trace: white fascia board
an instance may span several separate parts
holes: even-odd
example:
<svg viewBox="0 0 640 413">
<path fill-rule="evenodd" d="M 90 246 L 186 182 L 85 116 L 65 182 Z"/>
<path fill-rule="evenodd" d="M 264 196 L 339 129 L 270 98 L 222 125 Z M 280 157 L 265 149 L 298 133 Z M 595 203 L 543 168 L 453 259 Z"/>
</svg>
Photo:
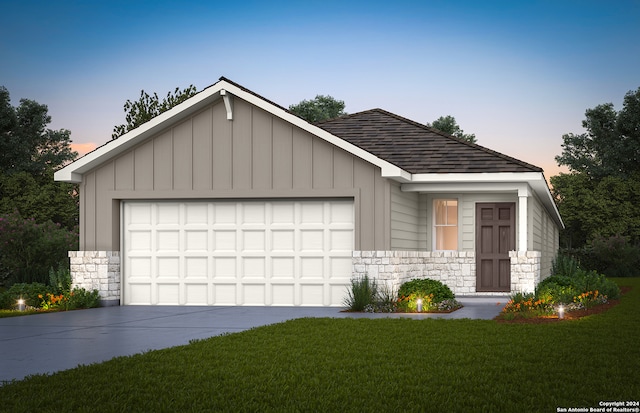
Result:
<svg viewBox="0 0 640 413">
<path fill-rule="evenodd" d="M 115 140 L 110 141 L 54 173 L 54 181 L 80 183 L 84 173 L 113 157 L 117 156 L 140 142 L 164 128 L 166 123 L 184 118 L 194 113 L 220 97 L 220 90 L 225 87 L 219 82 L 169 110 L 159 115 L 135 129 L 128 132 Z"/>
<path fill-rule="evenodd" d="M 231 84 L 226 83 L 224 89 L 228 92 L 282 119 L 287 122 L 296 126 L 326 141 L 331 144 L 340 148 L 360 158 L 381 168 L 382 176 L 402 182 L 410 182 L 412 175 L 408 172 L 399 167 L 380 158 L 332 134 L 321 128 L 311 124 L 301 118 L 286 111 L 266 101 Z"/>
<path fill-rule="evenodd" d="M 540 172 L 501 172 L 499 173 L 452 173 L 430 174 L 413 174 L 412 179 L 412 183 L 445 183 L 468 182 L 526 182 L 534 180 L 545 179 Z"/>
<path fill-rule="evenodd" d="M 490 192 L 511 192 L 524 193 L 528 192 L 529 185 L 525 182 L 451 182 L 449 183 L 437 182 L 435 183 L 410 183 L 401 185 L 401 192 L 408 192 L 437 193 L 467 193 Z"/>
</svg>

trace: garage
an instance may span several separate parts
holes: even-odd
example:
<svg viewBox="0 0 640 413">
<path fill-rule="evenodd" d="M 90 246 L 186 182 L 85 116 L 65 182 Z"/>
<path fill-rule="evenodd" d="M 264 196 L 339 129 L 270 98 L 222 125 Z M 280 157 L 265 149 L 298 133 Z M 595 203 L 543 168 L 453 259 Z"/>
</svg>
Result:
<svg viewBox="0 0 640 413">
<path fill-rule="evenodd" d="M 315 199 L 305 200 L 130 201 L 122 201 L 122 303 L 128 305 L 170 305 L 341 306 L 351 278 L 352 253 L 354 246 L 354 210 L 353 199 Z"/>
</svg>

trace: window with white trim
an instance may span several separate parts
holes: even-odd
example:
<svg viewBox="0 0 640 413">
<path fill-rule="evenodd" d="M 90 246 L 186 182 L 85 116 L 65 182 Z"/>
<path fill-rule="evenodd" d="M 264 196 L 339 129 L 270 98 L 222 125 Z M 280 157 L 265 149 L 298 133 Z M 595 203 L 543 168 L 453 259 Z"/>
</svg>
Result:
<svg viewBox="0 0 640 413">
<path fill-rule="evenodd" d="M 434 199 L 433 206 L 434 215 L 433 219 L 434 227 L 433 231 L 434 237 L 434 250 L 458 250 L 458 203 L 457 199 Z"/>
</svg>

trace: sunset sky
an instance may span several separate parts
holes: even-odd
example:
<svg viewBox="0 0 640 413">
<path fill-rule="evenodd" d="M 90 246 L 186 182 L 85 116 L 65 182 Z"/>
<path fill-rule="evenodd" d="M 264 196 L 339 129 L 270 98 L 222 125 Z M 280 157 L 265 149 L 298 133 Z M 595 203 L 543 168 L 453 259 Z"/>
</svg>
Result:
<svg viewBox="0 0 640 413">
<path fill-rule="evenodd" d="M 111 139 L 113 127 L 124 122 L 123 102 L 138 99 L 141 89 L 163 95 L 177 87 L 183 88 L 193 84 L 200 90 L 224 76 L 285 107 L 323 93 L 345 101 L 349 113 L 380 107 L 424 124 L 444 115 L 453 115 L 466 133 L 475 133 L 479 144 L 544 168 L 547 179 L 559 172 L 554 157 L 560 153 L 563 133 L 581 133 L 585 110 L 610 101 L 619 111 L 625 93 L 640 87 L 640 0 L 593 1 L 368 1 L 364 2 L 302 1 L 109 1 L 5 1 L 0 2 L 0 84 L 8 88 L 15 106 L 24 97 L 48 105 L 53 129 L 69 129 L 76 149 L 83 153 Z"/>
</svg>

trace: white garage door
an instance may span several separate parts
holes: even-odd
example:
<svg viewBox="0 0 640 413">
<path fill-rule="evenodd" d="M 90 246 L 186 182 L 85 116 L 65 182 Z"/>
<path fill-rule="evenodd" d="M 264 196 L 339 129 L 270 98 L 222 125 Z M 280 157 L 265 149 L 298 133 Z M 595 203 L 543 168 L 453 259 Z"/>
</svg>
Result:
<svg viewBox="0 0 640 413">
<path fill-rule="evenodd" d="M 321 200 L 315 201 L 124 202 L 123 279 L 123 304 L 198 305 L 277 305 L 340 306 L 347 291 L 351 275 L 351 258 L 354 245 L 354 210 L 352 200 Z"/>
</svg>

